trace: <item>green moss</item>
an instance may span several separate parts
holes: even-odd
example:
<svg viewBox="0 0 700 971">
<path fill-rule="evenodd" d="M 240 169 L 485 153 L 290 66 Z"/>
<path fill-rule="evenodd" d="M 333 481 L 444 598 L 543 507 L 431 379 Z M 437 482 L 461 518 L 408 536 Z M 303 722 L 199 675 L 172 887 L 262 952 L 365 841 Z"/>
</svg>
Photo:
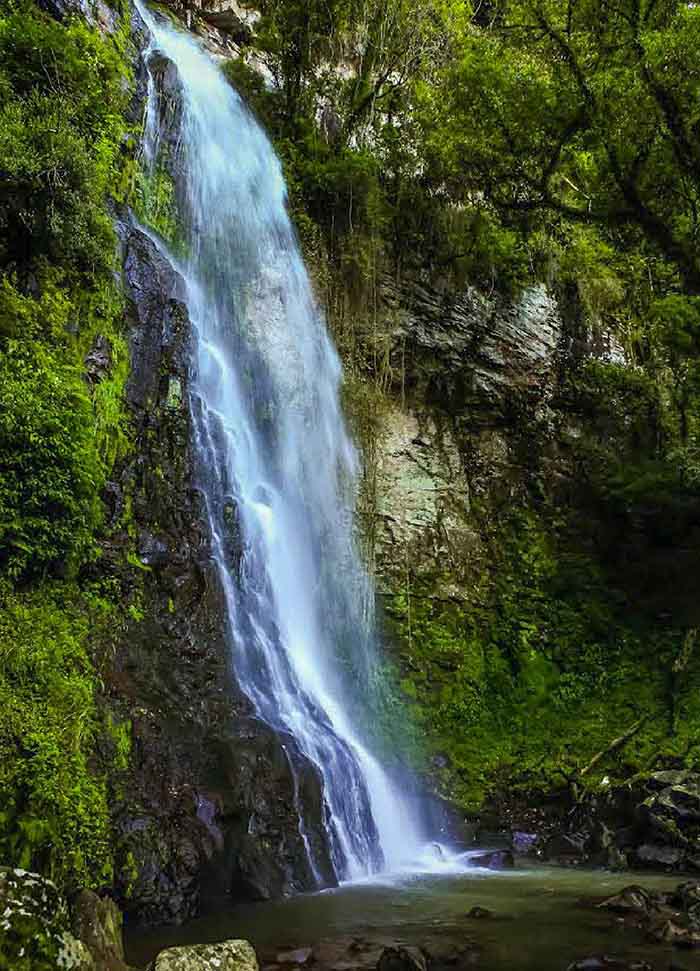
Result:
<svg viewBox="0 0 700 971">
<path fill-rule="evenodd" d="M 44 584 L 25 594 L 9 594 L 0 613 L 0 801 L 0 846 L 3 857 L 24 868 L 38 868 L 62 885 L 100 887 L 111 878 L 110 828 L 105 779 L 94 773 L 90 760 L 100 730 L 96 696 L 98 683 L 89 648 L 91 635 L 110 621 L 114 609 L 108 602 L 69 583 Z"/>
<path fill-rule="evenodd" d="M 93 533 L 99 519 L 99 466 L 90 399 L 79 370 L 57 353 L 37 342 L 11 340 L 7 342 L 0 360 L 0 450 L 4 458 L 0 477 L 0 570 L 13 577 L 27 577 L 58 569 L 73 569 L 90 554 Z"/>
<path fill-rule="evenodd" d="M 140 171 L 137 178 L 134 200 L 134 210 L 139 220 L 159 234 L 168 245 L 171 251 L 181 257 L 184 253 L 184 239 L 178 221 L 174 182 L 161 161 L 151 172 Z"/>
<path fill-rule="evenodd" d="M 594 785 L 604 773 L 619 780 L 645 768 L 660 755 L 699 759 L 688 744 L 698 723 L 697 691 L 700 684 L 700 662 L 690 657 L 675 698 L 669 677 L 684 640 L 683 630 L 649 625 L 628 609 L 591 558 L 579 551 L 532 513 L 516 517 L 492 535 L 493 568 L 485 574 L 480 597 L 469 604 L 446 603 L 431 598 L 427 589 L 398 594 L 389 601 L 386 616 L 400 648 L 401 686 L 409 711 L 421 730 L 424 759 L 442 755 L 445 767 L 437 772 L 444 792 L 472 810 L 478 808 L 488 796 L 503 790 L 547 788 L 577 774 L 591 758 L 644 715 L 649 720 L 625 748 L 600 765 L 589 781 Z"/>
<path fill-rule="evenodd" d="M 0 202 L 0 807 L 0 852 L 6 861 L 52 875 L 63 889 L 103 886 L 112 878 L 112 848 L 107 796 L 111 775 L 122 770 L 129 755 L 126 728 L 117 728 L 100 714 L 100 660 L 124 616 L 118 591 L 105 582 L 99 592 L 85 580 L 89 568 L 95 577 L 104 523 L 102 491 L 115 466 L 130 449 L 130 432 L 124 394 L 129 365 L 121 296 L 115 280 L 116 240 L 107 206 L 109 196 L 124 200 L 134 190 L 134 140 L 127 139 L 124 115 L 130 93 L 127 15 L 114 37 L 90 28 L 78 17 L 58 24 L 27 0 L 18 0 L 0 12 L 0 170 L 3 186 Z"/>
</svg>

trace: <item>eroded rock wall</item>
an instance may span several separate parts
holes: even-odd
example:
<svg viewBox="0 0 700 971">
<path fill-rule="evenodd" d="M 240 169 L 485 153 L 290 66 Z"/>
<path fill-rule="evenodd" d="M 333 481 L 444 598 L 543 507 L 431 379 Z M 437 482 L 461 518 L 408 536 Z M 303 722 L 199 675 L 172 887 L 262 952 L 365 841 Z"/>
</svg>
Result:
<svg viewBox="0 0 700 971">
<path fill-rule="evenodd" d="M 426 582 L 436 597 L 461 599 L 467 595 L 484 552 L 479 517 L 473 506 L 507 503 L 521 499 L 528 486 L 529 464 L 522 455 L 523 419 L 539 427 L 554 420 L 550 402 L 557 382 L 557 368 L 563 342 L 562 324 L 555 302 L 542 286 L 530 289 L 513 303 L 492 299 L 471 288 L 460 294 L 408 280 L 403 285 L 386 284 L 383 291 L 385 312 L 391 323 L 391 355 L 395 374 L 400 375 L 378 413 L 374 500 L 372 533 L 378 578 L 386 592 Z"/>
</svg>

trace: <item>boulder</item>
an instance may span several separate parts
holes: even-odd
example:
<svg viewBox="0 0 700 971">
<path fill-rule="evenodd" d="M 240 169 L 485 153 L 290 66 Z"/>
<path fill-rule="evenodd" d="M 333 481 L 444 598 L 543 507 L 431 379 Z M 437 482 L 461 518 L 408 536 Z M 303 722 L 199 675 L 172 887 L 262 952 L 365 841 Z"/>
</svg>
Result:
<svg viewBox="0 0 700 971">
<path fill-rule="evenodd" d="M 17 868 L 1 868 L 0 873 L 0 967 L 18 971 L 55 971 L 58 967 L 64 971 L 97 971 L 92 956 L 83 942 L 76 939 L 70 932 L 67 907 L 55 884 L 39 875 Z"/>
<path fill-rule="evenodd" d="M 688 778 L 681 782 L 675 782 L 671 785 L 663 789 L 653 798 L 651 806 L 653 813 L 662 814 L 674 819 L 677 823 L 689 822 L 700 822 L 700 782 L 692 778 Z"/>
<path fill-rule="evenodd" d="M 652 773 L 648 778 L 645 784 L 648 790 L 659 791 L 677 785 L 683 785 L 688 778 L 692 778 L 692 773 L 688 770 L 665 770 Z"/>
<path fill-rule="evenodd" d="M 679 848 L 645 843 L 635 849 L 635 854 L 637 859 L 641 864 L 665 867 L 676 867 L 683 861 L 684 855 L 683 851 Z"/>
<path fill-rule="evenodd" d="M 667 919 L 651 923 L 648 930 L 649 937 L 657 942 L 685 948 L 695 948 L 700 947 L 700 932 L 685 926 L 671 919 Z"/>
<path fill-rule="evenodd" d="M 633 914 L 646 915 L 649 911 L 651 905 L 650 894 L 643 887 L 636 885 L 630 885 L 615 895 L 598 904 L 599 908 L 626 915 Z"/>
<path fill-rule="evenodd" d="M 101 971 L 126 971 L 126 967 L 122 937 L 122 915 L 116 904 L 108 897 L 101 898 L 92 891 L 83 890 L 74 901 L 72 907 L 72 929 L 76 937 L 84 943 Z"/>
<path fill-rule="evenodd" d="M 490 910 L 477 905 L 471 908 L 466 914 L 467 918 L 474 919 L 489 919 L 494 917 L 494 912 Z"/>
<path fill-rule="evenodd" d="M 518 831 L 513 831 L 512 836 L 512 844 L 514 852 L 520 855 L 536 855 L 537 851 L 538 834 Z"/>
<path fill-rule="evenodd" d="M 513 854 L 508 850 L 495 850 L 497 851 L 488 852 L 469 857 L 468 862 L 470 866 L 481 867 L 494 870 L 512 869 L 515 866 Z"/>
<path fill-rule="evenodd" d="M 216 944 L 186 946 L 169 948 L 158 954 L 149 971 L 259 971 L 255 951 L 247 941 L 239 940 L 231 940 Z"/>
<path fill-rule="evenodd" d="M 376 965 L 377 971 L 427 971 L 426 957 L 419 948 L 409 946 L 399 945 L 395 947 L 386 947 L 382 952 Z"/>
<path fill-rule="evenodd" d="M 688 911 L 695 907 L 700 905 L 700 883 L 693 881 L 688 881 L 678 885 L 671 897 L 670 902 Z"/>
</svg>

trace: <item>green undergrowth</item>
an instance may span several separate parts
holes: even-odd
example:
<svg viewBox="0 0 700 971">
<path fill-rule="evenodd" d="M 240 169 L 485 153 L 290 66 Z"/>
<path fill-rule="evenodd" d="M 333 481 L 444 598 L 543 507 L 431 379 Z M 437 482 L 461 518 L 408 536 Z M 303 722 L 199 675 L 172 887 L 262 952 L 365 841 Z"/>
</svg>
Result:
<svg viewBox="0 0 700 971">
<path fill-rule="evenodd" d="M 105 519 L 102 493 L 114 467 L 130 449 L 130 431 L 124 396 L 129 363 L 117 269 L 117 245 L 107 200 L 126 201 L 134 190 L 134 143 L 124 118 L 132 87 L 127 15 L 113 34 L 101 33 L 77 17 L 58 23 L 28 0 L 3 4 L 0 14 L 0 454 L 0 861 L 49 874 L 65 889 L 108 885 L 113 867 L 107 790 L 128 759 L 128 729 L 109 720 L 102 710 L 100 668 L 111 639 L 123 620 L 117 591 L 97 582 Z"/>
<path fill-rule="evenodd" d="M 100 887 L 110 883 L 112 867 L 106 771 L 100 771 L 96 751 L 99 739 L 111 729 L 103 723 L 97 702 L 99 684 L 90 646 L 97 634 L 114 622 L 116 608 L 109 598 L 70 582 L 46 582 L 26 592 L 9 594 L 0 613 L 0 813 L 0 852 L 3 858 L 22 868 L 37 869 L 61 885 Z"/>
<path fill-rule="evenodd" d="M 591 759 L 643 718 L 643 725 L 623 748 L 603 761 L 586 781 L 594 786 L 605 775 L 619 781 L 673 757 L 700 765 L 697 728 L 700 723 L 700 659 L 690 658 L 680 677 L 673 673 L 684 653 L 686 630 L 650 624 L 629 605 L 624 594 L 611 587 L 595 561 L 557 536 L 545 520 L 532 512 L 519 515 L 494 531 L 490 539 L 492 566 L 485 570 L 480 597 L 472 603 L 445 602 L 431 596 L 431 587 L 395 594 L 386 605 L 387 623 L 399 648 L 397 663 L 407 716 L 396 723 L 404 726 L 411 718 L 420 729 L 410 738 L 408 755 L 418 766 L 434 773 L 443 792 L 473 811 L 497 793 L 556 788 L 578 776 Z M 394 745 L 406 749 L 406 733 L 394 729 Z"/>
</svg>

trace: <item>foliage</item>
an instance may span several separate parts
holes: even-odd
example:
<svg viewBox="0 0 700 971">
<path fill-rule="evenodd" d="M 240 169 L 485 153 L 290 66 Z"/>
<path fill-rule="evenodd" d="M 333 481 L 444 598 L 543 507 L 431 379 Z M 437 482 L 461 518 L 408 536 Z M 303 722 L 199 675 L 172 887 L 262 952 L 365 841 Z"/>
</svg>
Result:
<svg viewBox="0 0 700 971">
<path fill-rule="evenodd" d="M 27 576 L 48 570 L 69 569 L 90 553 L 93 531 L 98 518 L 97 495 L 98 465 L 90 400 L 80 373 L 37 342 L 10 340 L 0 360 L 0 449 L 4 458 L 0 477 L 0 567 L 11 577 Z"/>
<path fill-rule="evenodd" d="M 683 754 L 697 714 L 696 695 L 700 681 L 700 668 L 695 659 L 685 670 L 680 696 L 672 695 L 671 669 L 683 643 L 683 631 L 671 628 L 665 630 L 639 624 L 593 561 L 564 540 L 558 547 L 543 522 L 529 514 L 517 516 L 491 536 L 495 570 L 484 577 L 484 596 L 473 602 L 452 605 L 430 599 L 420 590 L 397 593 L 387 608 L 390 626 L 402 641 L 403 692 L 422 731 L 428 754 L 446 794 L 475 810 L 503 784 L 528 788 L 558 786 L 641 715 L 649 716 L 648 727 L 612 762 L 602 762 L 599 773 L 622 779 L 648 766 L 660 752 Z M 676 710 L 676 722 L 670 723 L 671 709 Z"/>
<path fill-rule="evenodd" d="M 4 858 L 25 869 L 39 869 L 62 885 L 99 887 L 109 882 L 111 873 L 109 820 L 105 780 L 95 775 L 90 760 L 100 726 L 96 700 L 97 682 L 88 648 L 89 636 L 112 619 L 114 608 L 97 594 L 79 591 L 75 585 L 55 582 L 38 586 L 28 594 L 9 594 L 0 613 L 0 702 L 3 714 L 0 723 L 0 845 Z"/>
<path fill-rule="evenodd" d="M 697 9 L 675 0 L 626 0 L 613 6 L 602 0 L 561 4 L 552 0 L 505 0 L 494 7 L 491 19 L 466 34 L 462 57 L 450 68 L 450 82 L 433 105 L 440 121 L 433 137 L 434 154 L 443 164 L 446 179 L 460 171 L 467 191 L 478 190 L 509 215 L 525 219 L 551 217 L 583 224 L 598 224 L 635 246 L 640 239 L 676 266 L 684 284 L 695 289 L 700 281 L 697 259 L 697 173 L 700 147 L 696 128 L 699 79 L 695 68 L 700 22 Z M 436 139 L 447 132 L 448 144 Z"/>
<path fill-rule="evenodd" d="M 0 15 L 0 450 L 0 847 L 6 862 L 53 875 L 63 891 L 109 883 L 112 865 L 106 777 L 124 767 L 129 749 L 122 728 L 101 725 L 96 648 L 121 621 L 113 591 L 98 592 L 86 581 L 86 569 L 98 557 L 103 520 L 101 493 L 114 465 L 129 449 L 129 430 L 124 400 L 129 355 L 122 327 L 123 307 L 115 279 L 116 241 L 106 203 L 109 196 L 122 199 L 132 190 L 133 162 L 124 116 L 131 89 L 125 44 L 129 18 L 112 37 L 88 26 L 80 17 L 56 22 L 28 0 L 5 4 Z"/>
<path fill-rule="evenodd" d="M 119 161 L 119 143 L 126 92 L 122 81 L 124 66 L 118 50 L 78 19 L 65 26 L 37 13 L 31 3 L 14 4 L 0 19 L 0 89 L 3 93 L 0 115 L 0 267 L 25 268 L 43 257 L 71 272 L 96 271 L 109 265 L 114 248 L 110 222 L 104 210 L 104 195 Z"/>
<path fill-rule="evenodd" d="M 283 0 L 263 7 L 263 21 L 251 53 L 268 68 L 273 84 L 263 84 L 250 57 L 228 63 L 227 72 L 271 131 L 285 164 L 292 212 L 321 289 L 349 378 L 346 389 L 368 462 L 362 500 L 371 509 L 378 414 L 387 392 L 405 391 L 397 366 L 396 322 L 381 296 L 385 277 L 410 286 L 426 278 L 449 290 L 471 283 L 491 293 L 513 295 L 533 281 L 544 281 L 558 297 L 565 320 L 566 359 L 551 406 L 558 427 L 551 429 L 573 475 L 565 488 L 530 476 L 518 516 L 495 527 L 500 510 L 471 510 L 470 525 L 486 534 L 493 562 L 479 578 L 477 595 L 460 605 L 435 599 L 441 576 L 414 590 L 395 590 L 386 611 L 397 645 L 396 658 L 378 678 L 386 746 L 420 762 L 447 755 L 444 786 L 472 806 L 504 780 L 551 782 L 582 764 L 646 710 L 650 722 L 605 771 L 632 772 L 661 751 L 682 756 L 699 718 L 690 698 L 698 673 L 692 661 L 672 691 L 671 672 L 688 628 L 700 622 L 695 585 L 700 513 L 700 322 L 698 300 L 698 10 L 677 0 L 570 0 L 506 0 L 470 5 L 454 0 L 335 0 L 330 5 Z M 511 417 L 523 451 L 540 446 L 540 429 L 524 428 L 524 412 L 515 401 Z M 418 732 L 404 737 L 405 705 L 417 718 Z M 459 428 L 465 415 L 449 413 Z"/>
<path fill-rule="evenodd" d="M 100 521 L 99 494 L 108 470 L 128 444 L 121 397 L 128 368 L 126 346 L 118 324 L 121 306 L 111 274 L 116 243 L 104 202 L 108 189 L 119 182 L 120 148 L 127 92 L 124 85 L 125 62 L 118 42 L 105 39 L 78 19 L 64 26 L 37 12 L 32 4 L 18 3 L 0 17 L 0 85 L 5 92 L 0 123 L 0 271 L 0 448 L 3 458 L 0 474 L 0 572 L 22 581 L 47 573 L 71 573 L 94 552 L 93 534 Z M 90 386 L 84 380 L 85 359 L 98 338 L 108 350 L 110 369 Z"/>
<path fill-rule="evenodd" d="M 269 89 L 245 58 L 232 59 L 223 67 L 231 83 L 242 92 L 271 133 L 285 164 L 292 211 L 307 249 L 314 249 L 320 229 L 327 255 L 346 287 L 363 303 L 376 266 L 388 267 L 391 260 L 413 264 L 424 262 L 464 275 L 470 271 L 492 283 L 495 265 L 503 270 L 504 286 L 515 285 L 525 265 L 525 253 L 514 254 L 521 242 L 480 206 L 456 207 L 425 166 L 424 132 L 418 121 L 425 90 L 438 81 L 438 69 L 449 61 L 467 20 L 463 4 L 424 0 L 419 5 L 393 0 L 299 4 L 294 0 L 262 7 L 264 16 L 254 42 L 255 56 L 264 62 L 275 82 Z"/>
</svg>

